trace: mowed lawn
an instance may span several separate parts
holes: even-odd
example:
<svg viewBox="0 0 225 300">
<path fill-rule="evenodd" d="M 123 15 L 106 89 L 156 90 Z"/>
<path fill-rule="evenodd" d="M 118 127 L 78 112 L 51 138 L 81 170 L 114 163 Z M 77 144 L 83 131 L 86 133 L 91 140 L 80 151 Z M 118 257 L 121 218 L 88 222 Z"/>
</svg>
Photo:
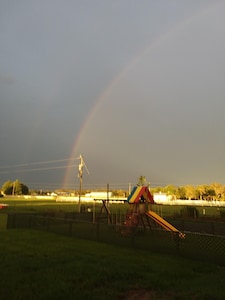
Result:
<svg viewBox="0 0 225 300">
<path fill-rule="evenodd" d="M 71 238 L 44 232 L 25 230 L 0 230 L 0 267 L 1 271 L 0 290 L 0 300 L 24 299 L 28 300 L 45 299 L 77 299 L 97 299 L 119 299 L 139 299 L 189 299 L 225 299 L 224 283 L 225 279 L 225 269 L 217 265 L 194 261 L 178 257 L 153 253 L 89 241 Z"/>
</svg>

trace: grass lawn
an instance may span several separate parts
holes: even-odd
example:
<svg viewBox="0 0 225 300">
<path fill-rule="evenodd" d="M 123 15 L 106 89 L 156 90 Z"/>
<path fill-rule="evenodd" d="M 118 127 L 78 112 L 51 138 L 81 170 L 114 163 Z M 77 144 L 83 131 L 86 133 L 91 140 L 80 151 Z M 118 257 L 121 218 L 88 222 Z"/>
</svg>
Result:
<svg viewBox="0 0 225 300">
<path fill-rule="evenodd" d="M 35 197 L 30 199 L 25 199 L 22 197 L 13 197 L 11 196 L 2 198 L 1 203 L 9 204 L 7 208 L 4 208 L 4 212 L 10 213 L 11 212 L 21 212 L 25 213 L 32 212 L 32 213 L 39 212 L 48 212 L 52 211 L 65 212 L 78 212 L 79 208 L 78 203 L 68 202 L 58 202 L 54 199 L 43 198 L 42 200 L 37 200 Z M 179 215 L 181 210 L 187 206 L 181 205 L 156 205 L 152 204 L 154 205 L 149 205 L 149 209 L 154 211 L 164 218 L 170 216 Z M 225 211 L 225 208 L 212 207 L 208 206 L 209 207 L 196 207 L 199 213 L 199 217 L 208 218 L 220 219 L 221 215 L 221 212 Z M 111 213 L 120 215 L 121 214 L 126 214 L 127 210 L 130 208 L 128 203 L 120 204 L 110 203 L 109 208 Z M 94 209 L 98 213 L 102 207 L 102 203 L 81 202 L 81 204 L 85 206 L 86 212 L 88 207 L 92 213 Z M 204 215 L 202 214 L 204 210 Z"/>
<path fill-rule="evenodd" d="M 25 230 L 2 230 L 0 232 L 0 266 L 1 270 L 0 293 L 1 300 L 27 299 L 25 300 L 50 299 L 86 299 L 106 300 L 139 299 L 189 299 L 225 299 L 225 294 L 223 286 L 225 278 L 225 269 L 212 264 L 203 263 L 172 256 L 108 245 L 90 241 L 60 236 L 51 233 Z"/>
</svg>

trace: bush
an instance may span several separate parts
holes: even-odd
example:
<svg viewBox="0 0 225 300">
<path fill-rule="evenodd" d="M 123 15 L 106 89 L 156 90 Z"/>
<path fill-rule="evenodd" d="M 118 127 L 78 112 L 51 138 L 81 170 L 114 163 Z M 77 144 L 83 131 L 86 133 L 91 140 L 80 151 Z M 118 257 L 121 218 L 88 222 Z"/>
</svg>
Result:
<svg viewBox="0 0 225 300">
<path fill-rule="evenodd" d="M 225 219 L 225 210 L 220 210 L 220 217 L 223 219 Z"/>
<path fill-rule="evenodd" d="M 193 218 L 195 219 L 199 217 L 199 212 L 196 207 L 191 206 L 187 206 L 183 208 L 180 211 L 180 213 L 181 217 L 186 218 Z"/>
</svg>

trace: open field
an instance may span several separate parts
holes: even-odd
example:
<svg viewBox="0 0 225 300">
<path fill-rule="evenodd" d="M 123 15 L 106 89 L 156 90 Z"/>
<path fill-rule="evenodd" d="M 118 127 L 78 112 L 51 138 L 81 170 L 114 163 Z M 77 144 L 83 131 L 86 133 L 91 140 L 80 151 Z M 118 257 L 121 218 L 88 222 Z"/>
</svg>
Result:
<svg viewBox="0 0 225 300">
<path fill-rule="evenodd" d="M 5 211 L 37 211 L 52 210 L 71 211 L 78 212 L 78 202 L 65 201 L 59 202 L 56 201 L 56 197 L 42 197 L 30 196 L 27 200 L 25 196 L 10 196 L 1 198 L 0 202 L 10 205 Z M 160 215 L 164 217 L 168 216 L 172 216 L 179 213 L 182 208 L 187 206 L 181 204 L 177 205 L 173 205 L 167 204 L 160 205 L 154 204 L 156 205 L 151 205 L 151 209 L 155 211 Z M 199 212 L 199 216 L 209 217 L 213 217 L 215 218 L 220 217 L 220 212 L 223 211 L 225 212 L 225 207 L 219 206 L 211 206 L 209 202 L 209 206 L 195 206 Z M 110 203 L 109 206 L 111 212 L 114 213 L 118 212 L 125 213 L 129 207 L 129 203 Z M 99 211 L 100 207 L 102 206 L 101 201 L 96 202 L 90 201 L 82 201 L 81 203 L 86 209 L 89 208 L 92 212 L 95 207 L 95 211 Z M 193 207 L 195 203 L 190 200 L 189 202 L 193 203 Z"/>
<path fill-rule="evenodd" d="M 224 299 L 223 284 L 225 276 L 223 249 L 217 253 L 218 248 L 217 237 L 206 238 L 201 236 L 189 234 L 185 240 L 180 246 L 180 250 L 183 255 L 175 255 L 175 245 L 167 233 L 148 233 L 129 238 L 125 238 L 111 227 L 99 224 L 95 226 L 91 223 L 82 223 L 60 218 L 66 213 L 78 212 L 78 205 L 73 203 L 57 203 L 53 200 L 37 201 L 29 201 L 10 199 L 5 202 L 10 205 L 0 212 L 0 240 L 1 274 L 3 279 L 0 283 L 0 291 L 1 299 L 87 299 L 113 299 L 118 300 L 133 299 Z M 44 226 L 50 232 L 18 229 L 5 230 L 7 221 L 7 214 L 22 216 L 22 227 L 26 219 L 37 213 L 38 221 L 35 226 L 40 229 Z M 159 205 L 152 208 L 164 217 L 176 214 L 183 207 Z M 213 263 L 196 261 L 197 257 L 201 258 L 207 249 L 211 249 L 208 255 L 223 255 Z M 110 211 L 125 213 L 128 208 L 128 204 L 110 204 Z M 207 217 L 220 218 L 219 211 L 214 207 L 206 207 Z M 100 209 L 101 205 L 96 203 L 95 207 L 88 204 L 91 211 Z M 55 218 L 50 217 L 52 212 L 56 213 Z M 92 216 L 92 212 L 83 214 L 81 216 L 87 215 Z M 113 243 L 114 245 L 105 244 L 102 242 Z M 40 212 L 44 212 L 44 216 L 40 216 Z M 102 243 L 95 242 L 100 239 Z M 78 238 L 88 238 L 84 240 Z"/>
<path fill-rule="evenodd" d="M 24 299 L 29 300 L 46 299 L 114 299 L 189 299 L 224 299 L 224 291 L 223 286 L 225 278 L 225 269 L 214 264 L 204 263 L 173 256 L 159 254 L 141 250 L 102 244 L 96 242 L 60 236 L 50 233 L 27 230 L 0 230 L 1 241 L 0 246 L 1 268 L 0 295 L 2 300 L 15 299 Z"/>
<path fill-rule="evenodd" d="M 81 209 L 82 207 L 82 214 L 78 215 L 79 208 L 78 203 L 70 202 L 56 202 L 55 199 L 49 199 L 49 197 L 44 197 L 24 199 L 24 197 L 11 197 L 2 197 L 1 202 L 9 205 L 5 208 L 0 210 L 0 213 L 10 214 L 15 213 L 25 213 L 40 214 L 51 217 L 52 216 L 59 218 L 72 218 L 78 220 L 93 222 L 98 221 L 98 215 L 102 207 L 102 203 L 88 202 L 82 202 Z M 212 234 L 225 236 L 225 208 L 212 206 L 195 206 L 199 216 L 195 218 L 191 217 L 180 216 L 181 211 L 187 208 L 187 206 L 181 205 L 154 205 L 149 205 L 149 209 L 154 210 L 157 214 L 166 219 L 181 231 L 187 231 Z M 110 203 L 109 208 L 112 214 L 113 223 L 119 224 L 123 224 L 129 205 L 128 203 Z M 0 217 L 0 228 L 3 228 L 3 221 Z"/>
</svg>

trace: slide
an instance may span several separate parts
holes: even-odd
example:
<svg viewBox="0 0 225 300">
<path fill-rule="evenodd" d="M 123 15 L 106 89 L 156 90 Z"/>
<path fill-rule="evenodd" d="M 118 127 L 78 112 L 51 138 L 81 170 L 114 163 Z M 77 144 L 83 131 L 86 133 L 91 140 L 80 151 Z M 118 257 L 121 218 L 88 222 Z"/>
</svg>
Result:
<svg viewBox="0 0 225 300">
<path fill-rule="evenodd" d="M 167 230 L 170 231 L 177 233 L 179 233 L 179 230 L 178 230 L 164 219 L 154 212 L 150 210 L 149 211 L 145 213 L 145 214 L 157 223 L 162 227 Z"/>
</svg>

